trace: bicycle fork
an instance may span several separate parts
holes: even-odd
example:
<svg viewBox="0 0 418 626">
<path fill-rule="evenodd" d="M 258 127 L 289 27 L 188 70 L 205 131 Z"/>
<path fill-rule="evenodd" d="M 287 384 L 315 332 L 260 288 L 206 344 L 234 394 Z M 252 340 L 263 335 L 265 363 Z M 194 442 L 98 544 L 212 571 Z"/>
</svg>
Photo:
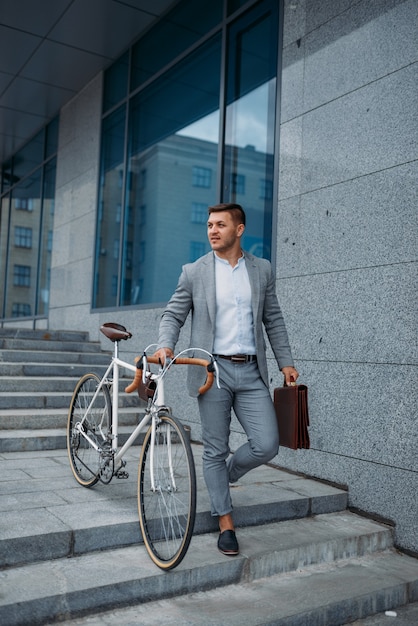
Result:
<svg viewBox="0 0 418 626">
<path fill-rule="evenodd" d="M 157 484 L 157 480 L 161 480 L 161 476 L 165 476 L 165 472 L 160 472 L 156 464 L 163 465 L 166 461 L 165 457 L 162 457 L 162 446 L 156 446 L 156 437 L 162 436 L 166 441 L 167 460 L 170 484 L 165 486 L 166 491 L 177 492 L 177 487 L 174 473 L 172 447 L 172 441 L 170 424 L 168 423 L 158 429 L 159 416 L 157 412 L 152 418 L 152 426 L 150 448 L 150 487 L 152 492 L 161 492 L 164 487 L 161 483 Z M 158 458 L 156 458 L 156 449 Z"/>
</svg>

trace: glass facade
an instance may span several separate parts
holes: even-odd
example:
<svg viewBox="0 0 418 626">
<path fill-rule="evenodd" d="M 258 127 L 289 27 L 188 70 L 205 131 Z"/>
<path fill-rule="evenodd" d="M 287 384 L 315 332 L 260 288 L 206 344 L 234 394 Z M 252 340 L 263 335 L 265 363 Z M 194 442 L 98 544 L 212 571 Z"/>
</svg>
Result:
<svg viewBox="0 0 418 626">
<path fill-rule="evenodd" d="M 58 118 L 55 118 L 48 126 L 39 133 L 2 167 L 2 192 L 0 210 L 0 318 L 6 318 L 46 316 L 48 312 L 51 256 L 55 191 L 56 157 L 58 138 Z"/>
<path fill-rule="evenodd" d="M 206 233 L 207 207 L 218 202 L 233 201 L 242 204 L 247 214 L 247 226 L 243 242 L 244 249 L 269 259 L 272 251 L 275 128 L 279 26 L 278 3 L 274 0 L 235 2 L 224 0 L 202 1 L 182 0 L 106 72 L 103 103 L 102 141 L 93 297 L 93 308 L 112 308 L 137 305 L 157 305 L 166 301 L 174 290 L 182 265 L 209 251 Z"/>
</svg>

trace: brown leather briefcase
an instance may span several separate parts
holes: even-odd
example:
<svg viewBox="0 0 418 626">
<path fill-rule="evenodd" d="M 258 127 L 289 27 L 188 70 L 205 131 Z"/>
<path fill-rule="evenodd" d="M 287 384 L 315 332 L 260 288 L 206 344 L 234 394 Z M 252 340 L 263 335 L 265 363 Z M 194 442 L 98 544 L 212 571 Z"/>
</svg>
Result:
<svg viewBox="0 0 418 626">
<path fill-rule="evenodd" d="M 308 429 L 309 425 L 308 396 L 308 389 L 306 385 L 300 384 L 285 386 L 274 389 L 274 403 L 279 431 L 279 445 L 293 449 L 310 449 L 310 441 Z"/>
</svg>

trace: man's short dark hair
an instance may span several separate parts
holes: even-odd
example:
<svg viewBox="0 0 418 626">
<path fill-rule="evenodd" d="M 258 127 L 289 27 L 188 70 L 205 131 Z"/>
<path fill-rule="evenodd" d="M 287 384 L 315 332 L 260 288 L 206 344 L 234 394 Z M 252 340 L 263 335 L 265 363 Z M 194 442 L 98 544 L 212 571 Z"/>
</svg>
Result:
<svg viewBox="0 0 418 626">
<path fill-rule="evenodd" d="M 226 211 L 230 212 L 233 220 L 235 224 L 246 224 L 246 216 L 244 211 L 241 205 L 234 203 L 223 203 L 208 207 L 208 211 L 209 215 L 216 212 Z"/>
</svg>

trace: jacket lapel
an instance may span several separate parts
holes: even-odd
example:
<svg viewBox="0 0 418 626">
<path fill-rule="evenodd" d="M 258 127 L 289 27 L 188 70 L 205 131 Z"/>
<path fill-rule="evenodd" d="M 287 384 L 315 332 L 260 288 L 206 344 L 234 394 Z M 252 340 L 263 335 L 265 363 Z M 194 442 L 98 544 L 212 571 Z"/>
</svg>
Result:
<svg viewBox="0 0 418 626">
<path fill-rule="evenodd" d="M 260 298 L 260 281 L 259 276 L 258 267 L 254 259 L 244 252 L 245 259 L 246 263 L 246 267 L 251 287 L 252 295 L 252 300 L 253 318 L 255 323 L 258 317 L 258 313 Z"/>
<path fill-rule="evenodd" d="M 215 327 L 216 305 L 216 297 L 215 274 L 215 263 L 214 254 L 211 252 L 202 258 L 203 264 L 201 274 L 201 278 L 206 297 L 207 304 L 210 320 L 213 328 Z"/>
</svg>

